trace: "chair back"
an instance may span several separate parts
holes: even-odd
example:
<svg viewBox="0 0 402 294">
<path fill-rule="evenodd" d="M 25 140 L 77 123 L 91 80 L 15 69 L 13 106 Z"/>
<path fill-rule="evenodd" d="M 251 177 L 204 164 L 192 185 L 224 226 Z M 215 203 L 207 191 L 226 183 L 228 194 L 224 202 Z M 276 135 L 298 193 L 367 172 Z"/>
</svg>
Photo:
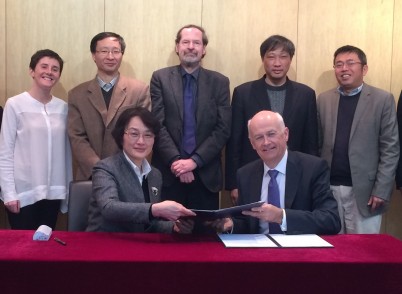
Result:
<svg viewBox="0 0 402 294">
<path fill-rule="evenodd" d="M 69 192 L 68 215 L 68 231 L 85 231 L 88 223 L 88 215 L 89 201 L 92 194 L 92 181 L 70 181 Z"/>
</svg>

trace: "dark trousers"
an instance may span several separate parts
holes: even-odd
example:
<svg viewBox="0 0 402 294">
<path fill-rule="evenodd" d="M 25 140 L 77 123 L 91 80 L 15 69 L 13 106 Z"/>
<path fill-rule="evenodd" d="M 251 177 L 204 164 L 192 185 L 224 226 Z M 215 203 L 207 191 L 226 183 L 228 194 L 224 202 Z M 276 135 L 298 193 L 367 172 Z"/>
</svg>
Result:
<svg viewBox="0 0 402 294">
<path fill-rule="evenodd" d="M 163 187 L 161 197 L 162 201 L 165 200 L 172 200 L 180 203 L 187 208 L 191 209 L 214 210 L 219 209 L 219 193 L 209 191 L 202 183 L 199 178 L 195 172 L 195 180 L 191 183 L 188 184 L 180 182 L 178 177 L 173 184 L 167 187 Z M 193 232 L 196 233 L 213 233 L 212 229 L 203 225 L 201 221 L 196 221 Z"/>
<path fill-rule="evenodd" d="M 60 208 L 61 200 L 41 200 L 31 205 L 21 208 L 19 213 L 15 214 L 6 209 L 8 217 L 9 222 L 12 229 L 19 230 L 36 230 L 41 225 L 46 225 L 50 227 L 54 230 L 56 225 L 58 214 Z"/>
</svg>

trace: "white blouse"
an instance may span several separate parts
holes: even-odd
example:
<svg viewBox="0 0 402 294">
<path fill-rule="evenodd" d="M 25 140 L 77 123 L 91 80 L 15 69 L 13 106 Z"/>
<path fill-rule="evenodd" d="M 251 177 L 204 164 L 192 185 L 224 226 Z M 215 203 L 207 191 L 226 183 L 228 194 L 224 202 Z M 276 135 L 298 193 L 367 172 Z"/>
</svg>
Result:
<svg viewBox="0 0 402 294">
<path fill-rule="evenodd" d="M 63 200 L 61 208 L 62 213 L 67 211 L 68 190 L 69 183 L 72 179 L 72 159 L 70 146 L 67 133 L 67 102 L 53 96 L 50 102 L 43 104 L 32 97 L 27 91 L 7 100 L 4 110 L 0 139 L 0 175 L 1 199 L 5 202 L 20 200 L 20 208 L 44 199 L 54 200 L 58 199 Z"/>
</svg>

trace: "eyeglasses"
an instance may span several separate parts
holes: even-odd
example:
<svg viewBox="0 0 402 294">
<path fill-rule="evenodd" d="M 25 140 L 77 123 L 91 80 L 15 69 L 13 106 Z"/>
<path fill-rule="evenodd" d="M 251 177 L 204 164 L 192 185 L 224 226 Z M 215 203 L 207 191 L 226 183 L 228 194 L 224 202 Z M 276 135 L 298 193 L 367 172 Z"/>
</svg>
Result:
<svg viewBox="0 0 402 294">
<path fill-rule="evenodd" d="M 346 65 L 347 68 L 349 68 L 356 64 L 361 64 L 363 63 L 352 60 L 348 60 L 344 62 L 341 61 L 337 62 L 333 65 L 334 68 L 339 69 L 343 68 Z"/>
<path fill-rule="evenodd" d="M 148 143 L 155 139 L 155 135 L 149 132 L 143 133 L 137 132 L 139 131 L 134 131 L 126 130 L 124 133 L 128 135 L 130 139 L 136 142 L 142 137 L 145 142 Z"/>
<path fill-rule="evenodd" d="M 106 49 L 102 49 L 100 50 L 96 50 L 96 51 L 99 55 L 104 57 L 109 55 L 110 53 L 114 56 L 117 56 L 123 53 L 123 51 L 119 49 L 114 49 L 110 50 Z"/>
</svg>

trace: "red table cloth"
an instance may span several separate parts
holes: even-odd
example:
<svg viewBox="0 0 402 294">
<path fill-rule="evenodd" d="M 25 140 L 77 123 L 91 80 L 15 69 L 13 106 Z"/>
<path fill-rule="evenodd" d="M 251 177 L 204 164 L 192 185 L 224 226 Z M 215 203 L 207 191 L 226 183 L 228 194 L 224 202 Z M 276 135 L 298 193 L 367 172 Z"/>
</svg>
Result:
<svg viewBox="0 0 402 294">
<path fill-rule="evenodd" d="M 402 242 L 388 235 L 349 235 L 321 236 L 332 244 L 335 248 L 227 248 L 214 236 L 111 233 L 95 233 L 54 231 L 50 241 L 32 241 L 33 231 L 0 230 L 0 293 L 196 293 L 256 293 L 260 291 L 269 293 L 402 293 Z M 68 244 L 64 246 L 54 241 L 52 237 L 57 237 Z"/>
</svg>

